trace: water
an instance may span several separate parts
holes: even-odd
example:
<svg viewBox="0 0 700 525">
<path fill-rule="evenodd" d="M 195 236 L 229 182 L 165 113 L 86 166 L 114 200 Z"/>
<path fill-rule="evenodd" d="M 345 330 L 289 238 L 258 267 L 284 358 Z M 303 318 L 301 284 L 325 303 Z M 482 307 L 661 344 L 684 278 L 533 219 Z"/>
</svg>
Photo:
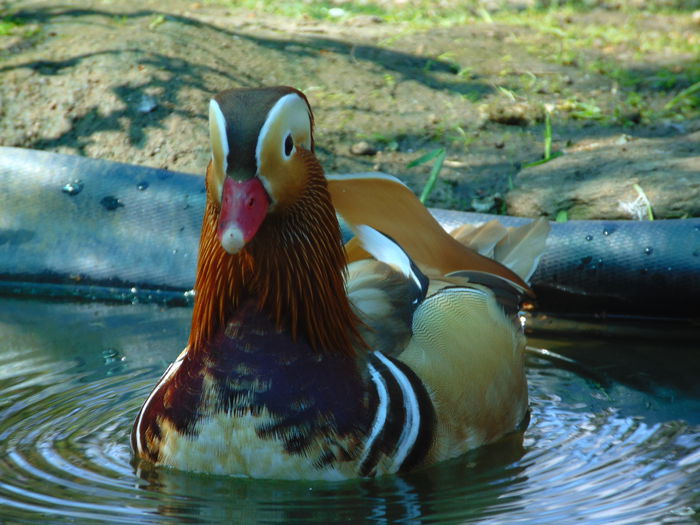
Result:
<svg viewBox="0 0 700 525">
<path fill-rule="evenodd" d="M 203 522 L 264 523 L 299 523 L 341 521 L 377 523 L 576 523 L 692 523 L 700 521 L 700 363 L 696 349 L 676 342 L 565 340 L 532 339 L 531 344 L 566 356 L 562 359 L 543 358 L 543 352 L 530 354 L 528 364 L 533 420 L 522 439 L 516 436 L 463 457 L 410 475 L 339 483 L 277 482 L 197 475 L 134 466 L 129 446 L 129 432 L 138 408 L 168 363 L 178 354 L 188 333 L 190 309 L 143 305 L 115 305 L 0 299 L 0 521 L 159 523 Z"/>
</svg>

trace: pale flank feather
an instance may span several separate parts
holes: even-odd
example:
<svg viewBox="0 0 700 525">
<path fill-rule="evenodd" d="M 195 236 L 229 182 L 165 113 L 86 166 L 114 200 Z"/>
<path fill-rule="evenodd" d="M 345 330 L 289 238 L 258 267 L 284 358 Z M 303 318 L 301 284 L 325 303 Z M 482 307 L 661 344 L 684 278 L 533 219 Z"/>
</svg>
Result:
<svg viewBox="0 0 700 525">
<path fill-rule="evenodd" d="M 437 461 L 457 456 L 471 449 L 496 440 L 517 429 L 526 417 L 528 410 L 527 384 L 523 364 L 524 336 L 519 322 L 514 322 L 521 300 L 529 291 L 525 283 L 533 271 L 544 248 L 550 225 L 543 219 L 509 231 L 496 220 L 477 227 L 464 226 L 447 235 L 406 187 L 390 179 L 365 176 L 359 178 L 329 178 L 329 187 L 337 211 L 351 224 L 367 224 L 392 237 L 430 279 L 427 297 L 413 312 L 403 309 L 398 316 L 390 313 L 410 289 L 405 285 L 413 280 L 403 276 L 404 284 L 400 290 L 384 280 L 390 275 L 395 279 L 405 271 L 405 265 L 373 246 L 373 241 L 352 240 L 346 247 L 349 263 L 347 287 L 351 302 L 369 328 L 370 348 L 388 348 L 420 378 L 430 394 L 437 415 L 434 444 L 429 453 L 430 460 Z M 371 253 L 396 268 L 388 275 L 388 264 L 365 260 Z M 402 344 L 390 344 L 393 337 L 405 341 L 409 341 L 401 353 Z M 407 316 L 413 320 L 404 326 Z M 500 265 L 510 266 L 510 272 Z"/>
<path fill-rule="evenodd" d="M 482 289 L 462 288 L 446 288 L 425 300 L 415 313 L 413 324 L 413 338 L 399 358 L 417 373 L 428 389 L 435 404 L 437 416 L 436 442 L 432 454 L 434 460 L 446 459 L 496 439 L 517 428 L 527 414 L 527 386 L 524 374 L 522 350 L 524 345 L 524 336 L 497 304 L 492 294 Z"/>
</svg>

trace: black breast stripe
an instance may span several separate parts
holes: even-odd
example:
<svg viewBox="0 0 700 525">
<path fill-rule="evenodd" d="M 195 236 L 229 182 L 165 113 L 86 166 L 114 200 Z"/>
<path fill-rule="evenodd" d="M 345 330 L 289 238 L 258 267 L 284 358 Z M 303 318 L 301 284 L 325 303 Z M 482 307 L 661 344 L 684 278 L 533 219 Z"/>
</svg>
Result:
<svg viewBox="0 0 700 525">
<path fill-rule="evenodd" d="M 365 447 L 359 470 L 361 476 L 371 476 L 375 474 L 377 465 L 384 457 L 389 458 L 394 464 L 392 470 L 405 471 L 419 464 L 425 457 L 432 444 L 435 425 L 435 416 L 434 409 L 427 390 L 416 374 L 400 361 L 375 352 L 369 356 L 368 365 L 372 381 L 378 398 L 377 411 Z"/>
<path fill-rule="evenodd" d="M 394 358 L 388 358 L 403 372 L 410 382 L 417 399 L 419 411 L 421 416 L 418 434 L 413 444 L 411 449 L 399 467 L 399 472 L 406 472 L 417 466 L 424 460 L 433 444 L 436 424 L 436 416 L 433 403 L 425 386 L 418 376 L 404 363 Z"/>
<path fill-rule="evenodd" d="M 376 467 L 383 456 L 390 456 L 394 452 L 403 430 L 406 422 L 406 413 L 403 407 L 403 398 L 400 385 L 394 376 L 387 368 L 385 364 L 376 358 L 375 354 L 371 354 L 368 363 L 378 397 L 381 397 L 381 392 L 383 388 L 386 400 L 383 407 L 381 403 L 377 407 L 378 412 L 371 430 L 375 431 L 375 425 L 382 425 L 377 427 L 374 440 L 365 444 L 368 448 L 365 452 L 365 457 L 360 466 L 360 476 L 373 476 Z M 384 411 L 384 416 L 379 414 L 380 409 Z"/>
</svg>

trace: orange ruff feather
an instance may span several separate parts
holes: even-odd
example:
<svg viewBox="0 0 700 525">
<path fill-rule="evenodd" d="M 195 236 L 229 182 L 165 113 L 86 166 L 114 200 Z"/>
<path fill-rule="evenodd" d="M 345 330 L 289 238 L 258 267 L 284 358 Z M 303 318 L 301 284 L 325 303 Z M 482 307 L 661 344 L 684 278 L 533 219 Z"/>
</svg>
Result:
<svg viewBox="0 0 700 525">
<path fill-rule="evenodd" d="M 315 350 L 352 355 L 365 346 L 358 329 L 361 322 L 352 309 L 345 291 L 344 275 L 346 261 L 339 228 L 322 169 L 311 152 L 299 148 L 299 154 L 303 155 L 308 177 L 302 193 L 293 205 L 279 213 L 268 216 L 255 237 L 240 253 L 231 255 L 224 251 L 216 235 L 219 207 L 208 198 L 202 227 L 197 275 L 195 286 L 196 296 L 189 345 L 192 351 L 202 350 L 223 327 L 241 301 L 247 298 L 257 298 L 259 309 L 272 317 L 278 330 L 289 331 L 294 339 L 304 336 Z"/>
</svg>

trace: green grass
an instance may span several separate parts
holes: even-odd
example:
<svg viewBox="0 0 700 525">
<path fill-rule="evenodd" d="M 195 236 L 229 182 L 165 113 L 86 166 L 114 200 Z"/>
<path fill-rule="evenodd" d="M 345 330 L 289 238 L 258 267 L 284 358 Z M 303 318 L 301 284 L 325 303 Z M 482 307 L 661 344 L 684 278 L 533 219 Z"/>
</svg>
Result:
<svg viewBox="0 0 700 525">
<path fill-rule="evenodd" d="M 546 107 L 544 112 L 545 116 L 544 143 L 544 154 L 542 159 L 526 164 L 522 167 L 525 168 L 532 167 L 546 163 L 562 155 L 562 152 L 552 152 L 552 141 L 553 139 L 551 119 L 551 110 Z"/>
<path fill-rule="evenodd" d="M 433 191 L 437 182 L 441 170 L 446 157 L 446 152 L 445 148 L 438 148 L 410 162 L 407 166 L 407 168 L 411 168 L 429 162 L 435 158 L 435 161 L 431 169 L 429 177 L 419 198 L 424 205 L 428 198 Z"/>
<path fill-rule="evenodd" d="M 682 91 L 672 99 L 665 105 L 665 109 L 670 110 L 684 102 L 689 102 L 694 103 L 697 107 L 700 97 L 700 80 Z"/>
<path fill-rule="evenodd" d="M 20 21 L 16 19 L 9 16 L 3 16 L 0 20 L 0 36 L 6 36 L 14 33 L 14 30 L 22 25 Z"/>
<path fill-rule="evenodd" d="M 30 21 L 15 17 L 0 9 L 0 37 L 5 36 L 20 36 L 24 38 L 31 38 L 42 33 L 42 28 L 39 24 L 29 23 Z"/>
<path fill-rule="evenodd" d="M 591 41 L 595 39 L 604 39 L 610 42 L 624 42 L 628 34 L 634 32 L 636 16 L 650 12 L 673 15 L 682 12 L 687 2 L 657 2 L 648 2 L 644 9 L 628 6 L 623 1 L 619 7 L 630 17 L 630 22 L 621 26 L 605 27 L 584 24 L 561 28 L 558 19 L 563 16 L 573 17 L 590 11 L 602 2 L 564 1 L 536 2 L 534 7 L 522 9 L 503 2 L 496 10 L 486 10 L 482 0 L 413 0 L 401 3 L 383 0 L 345 1 L 315 0 L 293 0 L 282 2 L 275 0 L 208 0 L 213 3 L 258 10 L 290 17 L 300 18 L 305 17 L 320 20 L 336 20 L 341 22 L 352 16 L 363 15 L 377 16 L 388 22 L 401 22 L 426 27 L 452 25 L 477 22 L 498 24 L 502 23 L 511 24 L 531 23 L 545 31 L 569 39 Z M 676 44 L 677 40 L 672 30 L 656 36 L 645 45 L 657 49 L 670 43 Z"/>
</svg>

